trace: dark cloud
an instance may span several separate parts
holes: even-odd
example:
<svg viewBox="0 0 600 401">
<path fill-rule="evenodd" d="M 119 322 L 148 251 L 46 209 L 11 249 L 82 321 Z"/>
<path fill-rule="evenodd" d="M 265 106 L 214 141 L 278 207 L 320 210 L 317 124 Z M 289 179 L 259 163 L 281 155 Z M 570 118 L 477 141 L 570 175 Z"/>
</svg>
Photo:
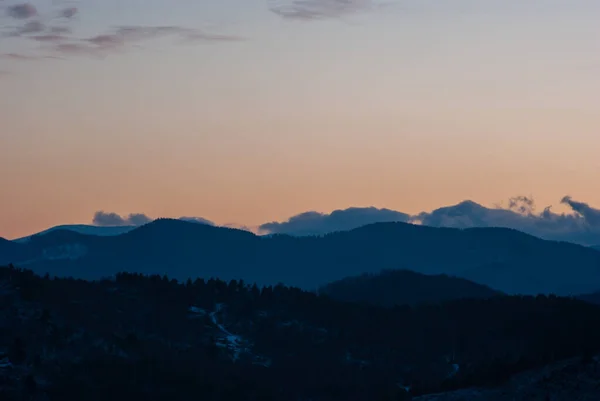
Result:
<svg viewBox="0 0 600 401">
<path fill-rule="evenodd" d="M 530 197 L 520 196 L 509 199 L 508 208 L 488 208 L 471 201 L 465 201 L 453 206 L 439 208 L 430 213 L 422 213 L 411 218 L 411 222 L 430 226 L 441 227 L 467 228 L 474 227 L 499 227 L 512 228 L 544 239 L 567 241 L 587 245 L 600 244 L 600 210 L 593 208 L 586 203 L 575 201 L 569 196 L 564 197 L 561 202 L 570 207 L 573 213 L 554 213 L 550 205 L 540 212 L 536 212 L 535 201 Z"/>
<path fill-rule="evenodd" d="M 46 31 L 46 26 L 40 21 L 29 21 L 22 26 L 14 28 L 12 28 L 1 36 L 8 37 L 20 37 L 24 35 L 35 33 L 40 33 Z"/>
<path fill-rule="evenodd" d="M 28 21 L 24 26 L 19 29 L 18 28 L 18 33 L 21 34 L 37 33 L 42 32 L 46 29 L 45 25 L 42 22 L 38 21 Z"/>
<path fill-rule="evenodd" d="M 93 220 L 93 224 L 99 226 L 137 226 L 145 224 L 153 220 L 144 214 L 136 213 L 123 216 L 116 213 L 109 213 L 102 211 L 97 211 L 94 215 Z"/>
<path fill-rule="evenodd" d="M 233 36 L 210 34 L 197 30 L 173 26 L 120 26 L 111 32 L 98 35 L 69 43 L 62 43 L 54 48 L 60 53 L 98 55 L 108 55 L 110 52 L 121 51 L 128 45 L 138 44 L 143 41 L 169 36 L 188 41 L 230 41 L 242 39 Z"/>
<path fill-rule="evenodd" d="M 33 17 L 37 15 L 37 11 L 36 7 L 29 3 L 16 4 L 18 5 L 9 6 L 7 9 L 7 14 L 11 17 L 17 19 L 27 19 Z"/>
<path fill-rule="evenodd" d="M 380 209 L 373 207 L 365 208 L 350 208 L 343 210 L 336 210 L 329 214 L 327 214 L 311 211 L 296 215 L 283 222 L 270 222 L 259 226 L 259 232 L 272 234 L 279 233 L 283 233 L 295 235 L 315 235 L 324 234 L 329 232 L 349 230 L 368 224 L 379 222 L 407 222 L 411 216 L 407 214 L 387 209 Z"/>
<path fill-rule="evenodd" d="M 207 219 L 200 217 L 180 217 L 179 220 L 196 223 L 208 225 L 213 226 L 215 226 L 215 223 Z"/>
<path fill-rule="evenodd" d="M 78 12 L 78 8 L 74 7 L 71 7 L 61 10 L 60 15 L 61 17 L 69 19 L 73 18 Z"/>
<path fill-rule="evenodd" d="M 290 19 L 307 20 L 315 20 L 340 17 L 344 15 L 372 9 L 375 5 L 374 1 L 370 0 L 271 0 L 268 2 L 270 11 L 284 18 Z"/>
<path fill-rule="evenodd" d="M 600 210 L 591 207 L 586 203 L 575 201 L 569 196 L 565 196 L 560 202 L 571 207 L 572 210 L 580 216 L 583 217 L 590 226 L 600 226 Z"/>
</svg>

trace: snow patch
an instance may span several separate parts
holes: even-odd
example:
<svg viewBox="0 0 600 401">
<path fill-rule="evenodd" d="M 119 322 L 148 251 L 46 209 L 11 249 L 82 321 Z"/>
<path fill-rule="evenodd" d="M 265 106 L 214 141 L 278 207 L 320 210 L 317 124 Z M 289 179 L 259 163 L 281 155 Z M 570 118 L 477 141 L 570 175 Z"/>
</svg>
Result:
<svg viewBox="0 0 600 401">
<path fill-rule="evenodd" d="M 268 367 L 272 364 L 270 359 L 262 356 L 252 354 L 251 349 L 247 341 L 242 337 L 231 332 L 218 320 L 217 315 L 221 313 L 224 307 L 224 304 L 217 304 L 214 311 L 209 314 L 209 316 L 213 324 L 220 330 L 223 335 L 221 338 L 217 339 L 216 345 L 221 348 L 224 348 L 232 352 L 232 360 L 237 362 L 242 354 L 246 354 L 252 357 L 252 363 L 258 365 Z"/>
<path fill-rule="evenodd" d="M 202 317 L 208 314 L 208 312 L 204 309 L 194 306 L 190 306 L 188 309 L 188 311 L 190 315 L 190 317 L 195 318 Z"/>
<path fill-rule="evenodd" d="M 451 378 L 455 376 L 459 372 L 460 368 L 460 367 L 458 364 L 454 363 L 451 366 L 451 370 L 447 376 L 447 378 Z"/>
<path fill-rule="evenodd" d="M 8 357 L 4 357 L 6 358 L 0 359 L 0 369 L 4 369 L 11 368 L 13 367 L 12 363 L 9 361 Z"/>
<path fill-rule="evenodd" d="M 227 330 L 224 325 L 219 322 L 217 318 L 217 314 L 221 312 L 223 308 L 224 304 L 217 304 L 215 310 L 216 311 L 211 312 L 209 316 L 214 325 L 218 327 L 219 329 L 225 336 L 219 339 L 220 341 L 217 342 L 217 346 L 231 350 L 233 353 L 233 360 L 237 361 L 242 351 L 246 350 L 242 347 L 243 341 L 241 337 L 234 334 Z"/>
</svg>

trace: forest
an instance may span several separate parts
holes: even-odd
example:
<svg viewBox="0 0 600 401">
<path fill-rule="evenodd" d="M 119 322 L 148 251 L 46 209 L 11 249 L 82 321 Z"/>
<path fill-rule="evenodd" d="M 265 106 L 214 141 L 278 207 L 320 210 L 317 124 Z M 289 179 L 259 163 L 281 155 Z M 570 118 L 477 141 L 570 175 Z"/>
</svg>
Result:
<svg viewBox="0 0 600 401">
<path fill-rule="evenodd" d="M 518 372 L 574 357 L 587 361 L 600 351 L 600 307 L 580 300 L 553 296 L 501 296 L 394 305 L 389 307 L 335 300 L 329 296 L 282 285 L 261 287 L 238 280 L 198 279 L 179 282 L 166 276 L 120 273 L 111 279 L 92 281 L 36 275 L 31 271 L 10 266 L 0 269 L 0 398 L 4 400 L 194 400 L 343 400 L 352 401 L 405 400 L 418 395 L 474 386 L 496 386 Z"/>
</svg>

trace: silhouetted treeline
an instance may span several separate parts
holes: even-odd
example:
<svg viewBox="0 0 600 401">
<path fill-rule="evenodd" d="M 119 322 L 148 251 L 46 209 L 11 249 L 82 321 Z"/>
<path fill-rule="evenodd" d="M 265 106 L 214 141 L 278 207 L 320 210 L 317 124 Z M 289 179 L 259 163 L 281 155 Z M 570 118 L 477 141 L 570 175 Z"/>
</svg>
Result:
<svg viewBox="0 0 600 401">
<path fill-rule="evenodd" d="M 0 330 L 0 350 L 5 349 L 14 368 L 4 375 L 4 396 L 44 395 L 51 400 L 223 400 L 401 400 L 412 395 L 460 387 L 498 383 L 521 370 L 574 356 L 589 356 L 600 351 L 600 308 L 578 300 L 548 296 L 458 300 L 439 303 L 387 308 L 333 300 L 329 297 L 281 285 L 260 288 L 237 280 L 198 279 L 180 283 L 165 276 L 145 276 L 121 273 L 115 279 L 92 282 L 36 276 L 31 271 L 12 268 L 0 268 L 0 320 L 11 330 Z"/>
</svg>

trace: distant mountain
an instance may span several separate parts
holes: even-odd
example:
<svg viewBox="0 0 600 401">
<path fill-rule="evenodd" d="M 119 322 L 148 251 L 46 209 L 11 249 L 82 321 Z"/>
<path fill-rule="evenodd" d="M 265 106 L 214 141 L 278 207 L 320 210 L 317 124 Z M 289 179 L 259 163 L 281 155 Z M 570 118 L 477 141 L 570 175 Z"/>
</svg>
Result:
<svg viewBox="0 0 600 401">
<path fill-rule="evenodd" d="M 22 260 L 27 257 L 27 249 L 22 245 L 12 241 L 0 237 L 0 264 L 2 264 L 2 261 L 13 260 Z"/>
<path fill-rule="evenodd" d="M 434 303 L 459 299 L 484 299 L 502 295 L 502 293 L 483 285 L 477 284 L 465 279 L 443 275 L 426 275 L 407 270 L 387 270 L 377 274 L 366 274 L 350 277 L 327 284 L 319 289 L 319 293 L 337 300 L 364 303 L 388 307 L 405 304 Z"/>
<path fill-rule="evenodd" d="M 295 237 L 284 235 L 261 237 L 245 231 L 167 219 L 160 219 L 117 236 L 89 236 L 66 230 L 58 230 L 32 238 L 20 248 L 10 247 L 0 254 L 0 264 L 11 263 L 31 269 L 41 274 L 63 275 L 91 279 L 112 275 L 120 271 L 139 272 L 149 274 L 165 274 L 178 279 L 193 277 L 216 277 L 226 280 L 241 278 L 261 285 L 282 283 L 312 290 L 329 282 L 364 273 L 375 273 L 385 269 L 408 269 L 425 274 L 446 274 L 467 279 L 507 293 L 537 294 L 552 293 L 563 295 L 587 293 L 600 289 L 600 253 L 590 248 L 568 243 L 545 241 L 511 229 L 491 228 L 456 229 L 421 226 L 402 223 L 377 223 L 349 231 L 333 233 L 320 237 Z"/>
<path fill-rule="evenodd" d="M 32 235 L 12 240 L 15 242 L 26 242 L 34 235 L 43 235 L 58 230 L 66 230 L 88 235 L 105 236 L 109 236 L 122 234 L 136 228 L 136 226 L 103 226 L 85 225 L 81 224 L 79 225 L 63 225 L 55 226 Z"/>
</svg>

